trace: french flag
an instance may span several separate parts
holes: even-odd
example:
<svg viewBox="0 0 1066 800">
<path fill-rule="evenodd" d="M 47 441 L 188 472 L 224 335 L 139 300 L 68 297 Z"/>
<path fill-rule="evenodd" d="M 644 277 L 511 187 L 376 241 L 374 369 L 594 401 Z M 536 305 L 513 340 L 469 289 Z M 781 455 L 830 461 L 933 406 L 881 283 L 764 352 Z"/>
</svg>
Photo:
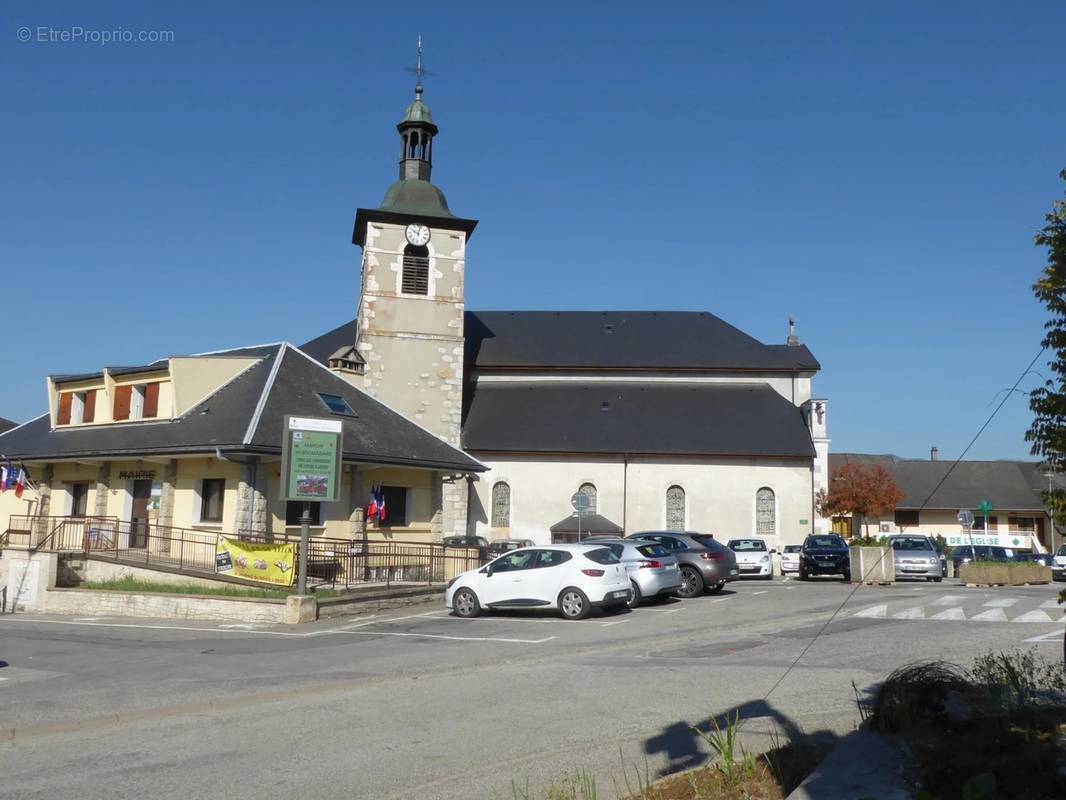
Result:
<svg viewBox="0 0 1066 800">
<path fill-rule="evenodd" d="M 20 467 L 15 483 L 14 489 L 16 498 L 21 498 L 27 483 L 28 477 L 24 468 Z"/>
<path fill-rule="evenodd" d="M 384 523 L 387 517 L 386 503 L 383 488 L 379 486 L 376 493 L 376 498 L 378 518 L 379 524 Z"/>
<path fill-rule="evenodd" d="M 368 504 L 366 508 L 366 516 L 367 520 L 372 520 L 377 518 L 379 513 L 379 507 L 377 501 L 377 494 L 376 487 L 372 487 Z"/>
</svg>

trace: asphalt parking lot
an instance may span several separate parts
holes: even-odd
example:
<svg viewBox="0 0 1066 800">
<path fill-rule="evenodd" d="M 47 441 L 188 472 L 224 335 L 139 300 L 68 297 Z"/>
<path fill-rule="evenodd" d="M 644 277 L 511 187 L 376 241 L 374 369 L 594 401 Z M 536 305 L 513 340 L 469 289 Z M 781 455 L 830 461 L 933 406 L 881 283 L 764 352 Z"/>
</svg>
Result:
<svg viewBox="0 0 1066 800">
<path fill-rule="evenodd" d="M 965 664 L 985 650 L 1035 647 L 1060 658 L 1064 627 L 1057 586 L 970 590 L 953 582 L 854 588 L 831 579 L 806 582 L 779 580 L 734 583 L 723 593 L 570 622 L 548 613 L 496 613 L 469 620 L 452 617 L 439 604 L 296 627 L 5 615 L 0 621 L 0 727 L 8 733 L 0 751 L 2 797 L 50 797 L 76 790 L 83 797 L 139 796 L 138 772 L 151 769 L 157 797 L 195 797 L 207 786 L 220 787 L 217 796 L 287 797 L 341 791 L 350 797 L 512 797 L 510 779 L 542 781 L 576 766 L 593 769 L 609 787 L 622 756 L 658 771 L 680 768 L 705 757 L 690 727 L 735 709 L 748 719 L 753 742 L 767 731 L 845 733 L 858 719 L 851 682 L 868 687 L 897 665 L 919 658 L 949 658 Z M 237 755 L 242 763 L 292 765 L 294 770 L 234 786 L 231 772 Z M 825 622 L 850 597 L 831 625 Z"/>
</svg>

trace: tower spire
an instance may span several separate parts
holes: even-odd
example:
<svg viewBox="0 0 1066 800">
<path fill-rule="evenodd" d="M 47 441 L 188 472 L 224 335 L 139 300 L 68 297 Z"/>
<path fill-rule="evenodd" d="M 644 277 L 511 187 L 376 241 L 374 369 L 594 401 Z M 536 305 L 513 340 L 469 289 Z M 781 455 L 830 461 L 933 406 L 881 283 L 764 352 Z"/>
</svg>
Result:
<svg viewBox="0 0 1066 800">
<path fill-rule="evenodd" d="M 422 53 L 422 40 L 420 35 L 417 41 L 416 59 L 415 66 L 406 68 L 410 72 L 414 73 L 416 79 L 415 92 L 415 100 L 407 108 L 403 119 L 397 126 L 401 139 L 400 179 L 429 181 L 432 167 L 432 142 L 438 131 L 434 123 L 429 109 L 422 100 L 422 81 L 429 74 L 424 65 Z"/>
<path fill-rule="evenodd" d="M 420 33 L 417 39 L 415 67 L 406 67 L 405 70 L 414 74 L 416 80 L 415 91 L 416 100 L 421 100 L 423 89 L 423 81 L 425 77 L 432 74 L 425 69 L 423 61 L 423 47 Z"/>
</svg>

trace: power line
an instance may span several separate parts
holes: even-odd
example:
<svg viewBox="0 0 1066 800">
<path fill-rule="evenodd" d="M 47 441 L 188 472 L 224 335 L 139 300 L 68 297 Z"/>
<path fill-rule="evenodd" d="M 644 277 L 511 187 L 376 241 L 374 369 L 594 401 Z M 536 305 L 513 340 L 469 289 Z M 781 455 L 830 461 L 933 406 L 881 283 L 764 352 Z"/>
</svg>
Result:
<svg viewBox="0 0 1066 800">
<path fill-rule="evenodd" d="M 1032 368 L 1045 351 L 1047 347 L 1042 347 L 1004 397 L 959 456 L 951 465 L 918 510 L 919 512 L 925 508 L 939 489 L 983 433 Z M 865 579 L 877 568 L 887 554 L 883 553 L 863 577 L 851 590 L 811 640 L 790 664 L 781 676 L 764 696 L 765 701 L 782 683 L 853 596 L 865 583 Z"/>
</svg>

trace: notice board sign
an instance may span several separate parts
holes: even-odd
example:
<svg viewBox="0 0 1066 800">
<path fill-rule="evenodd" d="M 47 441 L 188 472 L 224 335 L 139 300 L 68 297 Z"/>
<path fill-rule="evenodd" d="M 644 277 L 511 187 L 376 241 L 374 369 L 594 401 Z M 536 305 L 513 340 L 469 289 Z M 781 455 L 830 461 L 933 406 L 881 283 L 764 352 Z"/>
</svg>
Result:
<svg viewBox="0 0 1066 800">
<path fill-rule="evenodd" d="M 341 420 L 322 418 L 288 416 L 284 418 L 281 499 L 291 501 L 327 503 L 339 501 L 343 434 L 343 424 Z"/>
</svg>

